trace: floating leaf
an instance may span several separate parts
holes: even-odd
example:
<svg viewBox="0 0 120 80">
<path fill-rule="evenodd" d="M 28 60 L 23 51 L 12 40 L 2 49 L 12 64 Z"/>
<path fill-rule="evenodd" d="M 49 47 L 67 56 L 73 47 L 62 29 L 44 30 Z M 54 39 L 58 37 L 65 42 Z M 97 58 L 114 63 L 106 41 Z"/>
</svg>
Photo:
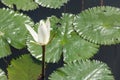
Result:
<svg viewBox="0 0 120 80">
<path fill-rule="evenodd" d="M 5 72 L 0 69 L 0 80 L 8 80 L 6 74 L 5 76 Z"/>
<path fill-rule="evenodd" d="M 47 63 L 48 62 L 54 62 L 52 63 L 59 61 L 60 58 L 62 53 L 62 47 L 58 45 L 60 45 L 59 38 L 55 38 L 51 43 L 46 46 L 46 59 L 45 57 Z M 30 41 L 26 44 L 28 45 L 28 49 L 34 57 L 40 60 L 42 60 L 42 53 L 41 46 L 37 44 L 32 41 Z M 53 43 L 53 41 L 54 41 L 54 42 Z"/>
<path fill-rule="evenodd" d="M 88 59 L 92 57 L 93 55 L 97 53 L 99 46 L 92 43 L 86 41 L 82 39 L 77 35 L 74 34 L 73 36 L 72 34 L 70 38 L 66 38 L 68 39 L 65 45 L 64 46 L 64 61 L 66 62 L 78 60 L 83 59 Z"/>
<path fill-rule="evenodd" d="M 120 32 L 120 9 L 118 8 L 106 6 L 101 6 L 103 7 L 95 7 L 88 9 L 77 15 L 76 21 L 75 22 L 77 23 L 73 24 L 76 26 L 74 28 L 79 35 L 83 37 L 83 38 L 95 43 L 104 45 L 108 45 L 113 44 L 120 43 L 120 34 L 119 36 Z"/>
<path fill-rule="evenodd" d="M 48 78 L 51 80 L 114 80 L 113 76 L 112 76 L 111 72 L 106 64 L 98 61 L 91 61 L 88 60 L 84 61 L 78 61 L 71 63 L 65 64 L 64 67 L 57 69 L 58 70 L 51 74 L 52 75 Z"/>
<path fill-rule="evenodd" d="M 56 8 L 54 9 L 59 8 L 65 4 L 63 3 L 67 3 L 69 1 L 67 0 L 35 0 L 35 2 L 44 7 L 54 8 Z"/>
<path fill-rule="evenodd" d="M 11 54 L 11 51 L 9 45 L 6 40 L 2 37 L 0 37 L 0 58 L 7 56 Z"/>
<path fill-rule="evenodd" d="M 61 21 L 62 26 L 61 24 L 61 31 L 63 36 L 62 43 L 63 41 L 63 45 L 64 61 L 67 62 L 81 59 L 86 59 L 90 58 L 96 53 L 97 53 L 99 46 L 91 43 L 82 39 L 74 32 L 73 25 L 74 20 L 75 16 L 71 14 L 63 14 L 62 18 L 61 19 L 62 23 Z"/>
<path fill-rule="evenodd" d="M 34 61 L 32 57 L 30 55 L 26 54 L 27 55 L 24 55 L 18 59 L 14 60 L 12 60 L 11 64 L 8 68 L 7 71 L 8 69 L 8 76 L 9 80 L 37 80 L 39 76 L 41 73 L 40 74 L 41 70 L 41 65 L 40 65 Z"/>
<path fill-rule="evenodd" d="M 9 9 L 0 9 L 0 19 L 1 17 L 0 22 L 0 33 L 4 34 L 2 35 L 5 39 L 10 44 L 14 47 L 18 49 L 20 49 L 24 47 L 25 47 L 26 43 L 25 45 L 26 41 L 26 36 L 28 32 L 25 27 L 24 23 L 33 24 L 30 20 L 30 18 L 26 16 L 24 16 L 24 15 L 13 11 Z"/>
<path fill-rule="evenodd" d="M 34 2 L 34 0 L 2 0 L 2 4 L 3 3 L 11 8 L 14 8 L 14 4 L 18 10 L 22 10 L 26 11 L 36 9 L 38 7 L 37 3 Z"/>
</svg>

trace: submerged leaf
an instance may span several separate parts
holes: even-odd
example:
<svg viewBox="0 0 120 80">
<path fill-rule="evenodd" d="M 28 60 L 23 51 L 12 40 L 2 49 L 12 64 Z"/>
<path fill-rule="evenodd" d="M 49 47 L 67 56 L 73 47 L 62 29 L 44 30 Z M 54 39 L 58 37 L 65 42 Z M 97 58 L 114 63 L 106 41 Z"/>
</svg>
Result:
<svg viewBox="0 0 120 80">
<path fill-rule="evenodd" d="M 68 63 L 64 65 L 64 67 L 57 69 L 58 70 L 51 74 L 52 75 L 48 78 L 51 80 L 114 80 L 113 76 L 112 76 L 111 72 L 106 64 L 98 61 L 91 61 L 88 60 L 84 61 L 77 61 L 72 63 Z"/>
<path fill-rule="evenodd" d="M 26 54 L 27 55 L 24 55 L 18 59 L 14 60 L 12 60 L 11 64 L 8 68 L 7 71 L 8 69 L 8 76 L 9 80 L 37 80 L 39 76 L 41 73 L 41 67 L 42 69 L 41 65 L 40 65 L 34 61 L 32 57 L 30 55 Z"/>
<path fill-rule="evenodd" d="M 83 37 L 83 38 L 95 43 L 104 45 L 108 45 L 113 44 L 120 43 L 120 34 L 119 36 L 120 32 L 120 9 L 118 8 L 106 6 L 101 6 L 103 7 L 95 7 L 88 9 L 77 15 L 76 21 L 75 22 L 77 23 L 74 23 L 75 27 L 74 28 L 79 35 Z"/>
</svg>

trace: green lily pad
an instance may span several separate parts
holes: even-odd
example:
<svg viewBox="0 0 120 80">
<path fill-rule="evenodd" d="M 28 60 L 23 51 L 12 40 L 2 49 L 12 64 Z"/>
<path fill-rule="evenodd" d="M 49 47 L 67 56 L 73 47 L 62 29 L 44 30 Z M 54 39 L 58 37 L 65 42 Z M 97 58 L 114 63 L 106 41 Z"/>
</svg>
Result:
<svg viewBox="0 0 120 80">
<path fill-rule="evenodd" d="M 15 5 L 18 10 L 25 10 L 23 11 L 33 10 L 37 8 L 38 7 L 37 3 L 36 3 L 32 0 L 2 0 L 2 4 L 3 3 L 11 8 L 14 8 L 13 4 L 14 5 Z"/>
<path fill-rule="evenodd" d="M 8 76 L 9 80 L 37 80 L 40 75 L 42 71 L 42 67 L 41 64 L 36 63 L 30 55 L 26 54 L 27 55 L 24 55 L 21 57 L 15 60 L 12 60 L 11 65 L 10 64 L 7 70 L 8 70 Z"/>
<path fill-rule="evenodd" d="M 65 13 L 67 14 L 63 14 L 62 18 L 61 16 L 61 22 L 62 20 L 61 25 L 62 23 L 61 27 L 61 31 L 63 36 L 62 40 L 64 44 L 63 45 L 64 61 L 67 62 L 76 60 L 85 59 L 91 58 L 93 55 L 97 53 L 99 46 L 99 45 L 94 44 L 87 41 L 79 37 L 75 32 L 73 28 L 73 24 L 75 19 L 75 15 L 69 14 Z"/>
<path fill-rule="evenodd" d="M 98 61 L 91 61 L 88 60 L 84 61 L 78 61 L 70 63 L 65 64 L 64 67 L 58 69 L 51 74 L 49 78 L 51 80 L 115 80 L 111 72 L 106 64 Z"/>
<path fill-rule="evenodd" d="M 94 54 L 96 54 L 99 49 L 98 50 L 99 46 L 99 45 L 94 44 L 84 40 L 77 35 L 73 34 L 73 36 L 72 34 L 70 38 L 67 38 L 67 41 L 65 45 L 64 46 L 64 61 L 67 62 L 78 60 L 84 59 L 88 59 L 94 56 Z"/>
<path fill-rule="evenodd" d="M 0 37 L 0 58 L 2 58 L 11 54 L 11 51 L 9 45 L 6 40 L 2 37 Z"/>
<path fill-rule="evenodd" d="M 0 80 L 8 80 L 6 74 L 5 76 L 5 72 L 0 69 Z"/>
<path fill-rule="evenodd" d="M 13 46 L 14 47 L 18 49 L 24 48 L 26 44 L 26 37 L 28 32 L 24 24 L 26 24 L 24 23 L 30 24 L 32 25 L 33 23 L 30 18 L 24 15 L 13 11 L 9 9 L 0 9 L 0 19 L 1 17 L 0 24 L 0 33 L 2 33 L 1 37 L 2 35 L 6 41 L 7 39 L 7 42 Z"/>
<path fill-rule="evenodd" d="M 103 6 L 101 7 L 96 7 L 90 8 L 84 11 L 83 11 L 79 14 L 77 16 L 76 20 L 74 24 L 75 26 L 74 28 L 79 35 L 85 39 L 86 39 L 92 42 L 97 44 L 108 45 L 119 43 L 120 43 L 120 34 L 119 36 L 120 32 L 120 9 L 118 8 L 107 6 Z"/>
<path fill-rule="evenodd" d="M 46 46 L 46 55 L 45 53 L 46 59 L 45 57 L 46 62 L 50 62 L 54 63 L 58 61 L 59 61 L 60 58 L 62 53 L 62 47 L 58 45 L 60 45 L 60 43 L 59 38 L 54 38 L 56 39 L 52 39 L 54 40 Z M 31 40 L 27 42 L 28 49 L 35 58 L 39 60 L 42 60 L 42 49 L 40 45 L 35 43 L 35 42 Z"/>
<path fill-rule="evenodd" d="M 54 9 L 59 8 L 62 6 L 69 1 L 67 0 L 35 0 L 35 2 L 44 7 L 52 8 L 56 8 Z"/>
</svg>

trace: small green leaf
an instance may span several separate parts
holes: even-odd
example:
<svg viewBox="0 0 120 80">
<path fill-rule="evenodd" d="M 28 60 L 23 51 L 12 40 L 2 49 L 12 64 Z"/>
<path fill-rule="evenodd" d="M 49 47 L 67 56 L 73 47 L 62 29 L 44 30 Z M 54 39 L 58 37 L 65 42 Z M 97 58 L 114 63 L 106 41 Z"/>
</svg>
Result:
<svg viewBox="0 0 120 80">
<path fill-rule="evenodd" d="M 109 45 L 113 44 L 120 43 L 120 34 L 119 36 L 120 32 L 120 9 L 118 8 L 107 6 L 103 6 L 101 7 L 96 7 L 90 8 L 84 11 L 81 12 L 83 13 L 78 14 L 76 20 L 74 24 L 75 26 L 74 28 L 79 35 L 85 39 L 86 39 L 94 43 L 105 45 Z"/>
<path fill-rule="evenodd" d="M 41 73 L 41 65 L 40 65 L 34 61 L 32 57 L 30 55 L 26 54 L 27 55 L 24 55 L 18 59 L 14 60 L 12 60 L 11 64 L 8 68 L 7 71 L 8 69 L 8 76 L 9 80 L 37 80 Z"/>
<path fill-rule="evenodd" d="M 24 15 L 13 11 L 9 9 L 0 9 L 0 19 L 1 17 L 0 22 L 0 33 L 4 34 L 2 36 L 6 39 L 8 43 L 12 45 L 14 47 L 18 49 L 20 49 L 24 47 L 25 47 L 26 43 L 26 37 L 28 32 L 24 24 L 26 23 L 29 24 L 33 24 L 30 18 Z"/>
<path fill-rule="evenodd" d="M 52 8 L 56 8 L 54 9 L 59 8 L 62 6 L 69 1 L 67 0 L 35 0 L 35 2 L 44 7 Z"/>
<path fill-rule="evenodd" d="M 0 58 L 7 56 L 11 54 L 11 51 L 9 45 L 6 40 L 2 37 L 0 37 Z"/>
<path fill-rule="evenodd" d="M 77 61 L 72 63 L 68 63 L 64 65 L 64 67 L 57 69 L 58 70 L 51 74 L 52 75 L 48 78 L 51 80 L 114 80 L 113 76 L 112 76 L 111 72 L 106 64 L 98 61 L 91 61 L 87 60 L 85 61 L 81 60 L 83 61 Z"/>
<path fill-rule="evenodd" d="M 18 10 L 25 10 L 23 11 L 33 10 L 37 8 L 38 7 L 37 3 L 36 3 L 32 0 L 2 0 L 2 4 L 3 3 L 11 8 L 15 7 L 13 6 L 15 5 Z"/>
<path fill-rule="evenodd" d="M 0 69 L 0 80 L 8 80 L 6 74 L 5 76 L 5 72 Z"/>
</svg>

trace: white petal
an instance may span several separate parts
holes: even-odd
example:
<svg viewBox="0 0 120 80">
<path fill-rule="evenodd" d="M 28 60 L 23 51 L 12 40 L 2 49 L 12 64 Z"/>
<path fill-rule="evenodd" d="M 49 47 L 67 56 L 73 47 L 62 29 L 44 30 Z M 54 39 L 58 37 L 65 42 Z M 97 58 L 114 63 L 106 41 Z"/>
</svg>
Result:
<svg viewBox="0 0 120 80">
<path fill-rule="evenodd" d="M 35 41 L 38 42 L 38 37 L 37 33 L 32 29 L 34 28 L 30 28 L 32 27 L 27 24 L 25 24 L 25 25 L 27 29 L 30 33 Z"/>
<path fill-rule="evenodd" d="M 49 40 L 50 36 L 50 24 L 51 26 L 50 22 L 49 17 L 46 22 L 47 32 L 48 35 L 47 40 Z"/>
<path fill-rule="evenodd" d="M 49 36 L 47 28 L 44 22 L 43 22 L 41 19 L 40 24 L 38 28 L 38 40 L 40 44 L 41 42 L 41 45 L 46 45 L 48 43 L 49 39 L 48 38 Z"/>
<path fill-rule="evenodd" d="M 49 17 L 46 21 L 46 26 L 48 31 L 50 31 L 50 22 Z"/>
</svg>

